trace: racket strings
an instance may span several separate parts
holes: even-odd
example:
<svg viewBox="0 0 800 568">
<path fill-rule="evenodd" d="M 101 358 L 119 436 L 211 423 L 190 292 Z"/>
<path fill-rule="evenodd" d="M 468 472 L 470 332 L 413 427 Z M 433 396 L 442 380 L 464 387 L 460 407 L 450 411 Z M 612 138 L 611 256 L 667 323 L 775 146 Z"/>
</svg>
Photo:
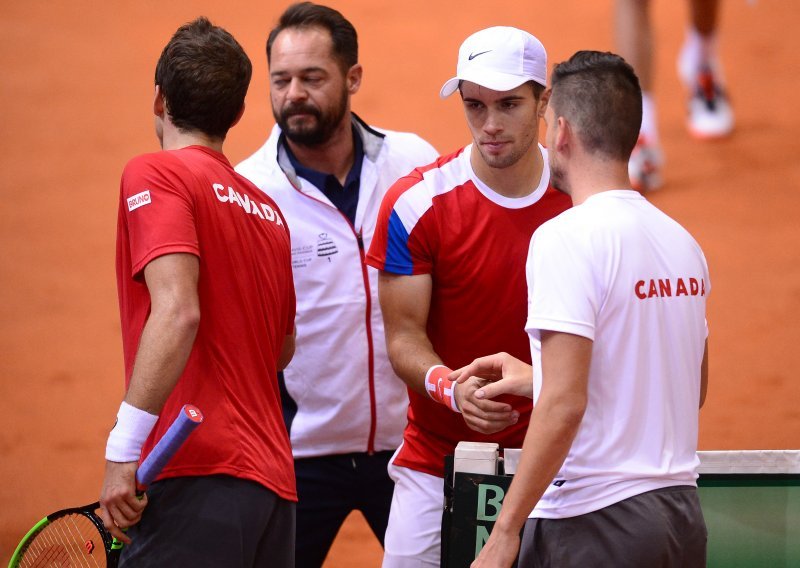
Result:
<svg viewBox="0 0 800 568">
<path fill-rule="evenodd" d="M 69 556 L 64 546 L 58 543 L 49 530 L 46 528 L 35 536 L 33 540 L 29 543 L 20 560 L 19 566 L 35 568 L 53 567 L 58 568 L 69 565 Z"/>
<path fill-rule="evenodd" d="M 34 537 L 23 554 L 19 566 L 29 568 L 64 568 L 74 566 L 92 568 L 106 568 L 106 553 L 102 536 L 96 527 L 89 518 L 83 515 L 72 513 L 59 518 L 53 521 Z"/>
</svg>

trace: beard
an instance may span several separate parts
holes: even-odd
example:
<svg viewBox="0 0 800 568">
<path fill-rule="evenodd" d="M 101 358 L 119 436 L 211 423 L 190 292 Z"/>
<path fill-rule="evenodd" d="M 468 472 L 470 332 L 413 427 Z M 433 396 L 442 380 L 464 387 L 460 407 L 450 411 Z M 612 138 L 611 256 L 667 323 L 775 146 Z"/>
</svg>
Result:
<svg viewBox="0 0 800 568">
<path fill-rule="evenodd" d="M 504 169 L 514 165 L 525 155 L 525 152 L 517 149 L 512 149 L 510 153 L 504 156 L 498 156 L 489 154 L 478 144 L 476 144 L 477 149 L 485 163 L 492 168 L 499 169 Z"/>
<path fill-rule="evenodd" d="M 502 138 L 496 141 L 511 142 L 508 147 L 506 153 L 498 155 L 489 153 L 483 147 L 476 138 L 473 147 L 477 149 L 485 163 L 490 167 L 496 169 L 504 169 L 516 165 L 520 160 L 527 159 L 531 156 L 531 148 L 535 145 L 537 140 L 532 136 L 523 136 L 512 139 Z"/>
<path fill-rule="evenodd" d="M 347 92 L 343 91 L 338 100 L 324 110 L 309 103 L 286 104 L 279 112 L 273 107 L 273 115 L 277 123 L 287 138 L 295 144 L 312 147 L 326 143 L 337 129 L 346 113 L 348 103 Z M 304 120 L 301 124 L 291 125 L 290 121 L 291 117 L 302 114 L 309 115 L 314 118 Z"/>
<path fill-rule="evenodd" d="M 550 152 L 548 157 L 550 170 L 550 185 L 557 190 L 570 196 L 566 174 L 564 170 L 556 160 L 552 152 Z"/>
</svg>

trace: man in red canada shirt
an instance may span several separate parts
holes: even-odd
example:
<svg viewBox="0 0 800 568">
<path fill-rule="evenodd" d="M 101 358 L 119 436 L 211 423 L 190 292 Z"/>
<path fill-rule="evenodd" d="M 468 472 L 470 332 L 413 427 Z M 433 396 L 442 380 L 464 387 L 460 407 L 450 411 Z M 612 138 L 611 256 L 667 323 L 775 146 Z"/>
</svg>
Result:
<svg viewBox="0 0 800 568">
<path fill-rule="evenodd" d="M 495 402 L 473 397 L 480 384 L 476 379 L 454 386 L 447 378 L 451 370 L 464 365 L 496 345 L 523 360 L 530 361 L 529 341 L 524 330 L 526 308 L 525 263 L 530 238 L 538 226 L 570 207 L 569 199 L 551 187 L 546 150 L 537 143 L 539 120 L 545 110 L 546 52 L 539 40 L 525 31 L 508 27 L 491 27 L 467 37 L 459 51 L 457 75 L 445 83 L 440 92 L 442 98 L 459 91 L 473 143 L 399 179 L 384 197 L 367 263 L 380 270 L 379 295 L 384 319 L 389 357 L 396 373 L 408 385 L 410 406 L 402 444 L 388 467 L 395 486 L 386 535 L 383 568 L 434 568 L 440 565 L 444 456 L 453 453 L 459 441 L 495 442 L 504 447 L 521 447 L 531 412 L 531 401 L 512 396 Z"/>
<path fill-rule="evenodd" d="M 221 149 L 228 130 L 240 119 L 251 74 L 251 62 L 235 39 L 226 31 L 200 18 L 179 28 L 162 53 L 155 72 L 154 124 L 163 151 L 133 158 L 122 175 L 117 244 L 117 270 L 127 391 L 106 448 L 106 471 L 100 502 L 103 521 L 113 535 L 127 543 L 120 562 L 124 566 L 293 566 L 295 487 L 292 456 L 282 417 L 276 376 L 293 354 L 295 302 L 287 225 L 274 202 L 233 170 Z M 193 433 L 140 501 L 135 495 L 134 476 L 139 461 L 163 434 L 183 404 L 196 404 L 205 414 L 205 424 Z"/>
</svg>

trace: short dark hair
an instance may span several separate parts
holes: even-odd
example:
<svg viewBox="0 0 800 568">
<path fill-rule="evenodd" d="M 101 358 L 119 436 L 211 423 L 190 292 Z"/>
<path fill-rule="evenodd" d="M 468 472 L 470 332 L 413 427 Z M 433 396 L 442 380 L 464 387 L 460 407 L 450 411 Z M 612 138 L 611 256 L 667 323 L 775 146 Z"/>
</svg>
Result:
<svg viewBox="0 0 800 568">
<path fill-rule="evenodd" d="M 180 27 L 167 44 L 161 54 L 155 70 L 155 83 L 159 85 L 172 123 L 178 128 L 185 131 L 197 130 L 215 138 L 224 138 L 242 109 L 252 74 L 252 64 L 239 43 L 223 28 L 215 26 L 205 17 L 201 17 Z"/>
<path fill-rule="evenodd" d="M 540 100 L 542 95 L 546 89 L 546 87 L 542 85 L 535 81 L 528 81 L 533 91 L 534 97 L 536 100 Z"/>
<path fill-rule="evenodd" d="M 610 52 L 578 51 L 570 59 L 555 66 L 551 75 L 552 96 L 549 103 L 557 116 L 563 116 L 574 125 L 578 137 L 587 150 L 603 154 L 608 158 L 627 161 L 638 139 L 642 116 L 642 96 L 639 81 L 632 67 L 621 57 Z"/>
<path fill-rule="evenodd" d="M 306 28 L 319 27 L 328 31 L 332 39 L 333 47 L 333 54 L 339 62 L 341 68 L 345 72 L 358 63 L 358 44 L 357 33 L 353 25 L 339 12 L 332 8 L 310 2 L 301 2 L 289 6 L 280 17 L 277 26 L 270 31 L 268 38 L 266 48 L 268 64 L 271 63 L 271 52 L 273 43 L 280 32 L 292 28 Z"/>
</svg>

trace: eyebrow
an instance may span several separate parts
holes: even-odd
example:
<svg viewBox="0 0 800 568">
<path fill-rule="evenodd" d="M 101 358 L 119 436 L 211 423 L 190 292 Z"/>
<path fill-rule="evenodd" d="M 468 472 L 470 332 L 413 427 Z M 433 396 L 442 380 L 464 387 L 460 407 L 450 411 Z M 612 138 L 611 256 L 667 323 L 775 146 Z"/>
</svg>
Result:
<svg viewBox="0 0 800 568">
<path fill-rule="evenodd" d="M 299 70 L 300 73 L 315 73 L 313 72 L 327 73 L 326 69 L 316 66 L 312 66 L 310 67 L 306 67 Z M 289 70 L 278 69 L 270 72 L 270 76 L 273 76 L 290 74 Z"/>
</svg>

